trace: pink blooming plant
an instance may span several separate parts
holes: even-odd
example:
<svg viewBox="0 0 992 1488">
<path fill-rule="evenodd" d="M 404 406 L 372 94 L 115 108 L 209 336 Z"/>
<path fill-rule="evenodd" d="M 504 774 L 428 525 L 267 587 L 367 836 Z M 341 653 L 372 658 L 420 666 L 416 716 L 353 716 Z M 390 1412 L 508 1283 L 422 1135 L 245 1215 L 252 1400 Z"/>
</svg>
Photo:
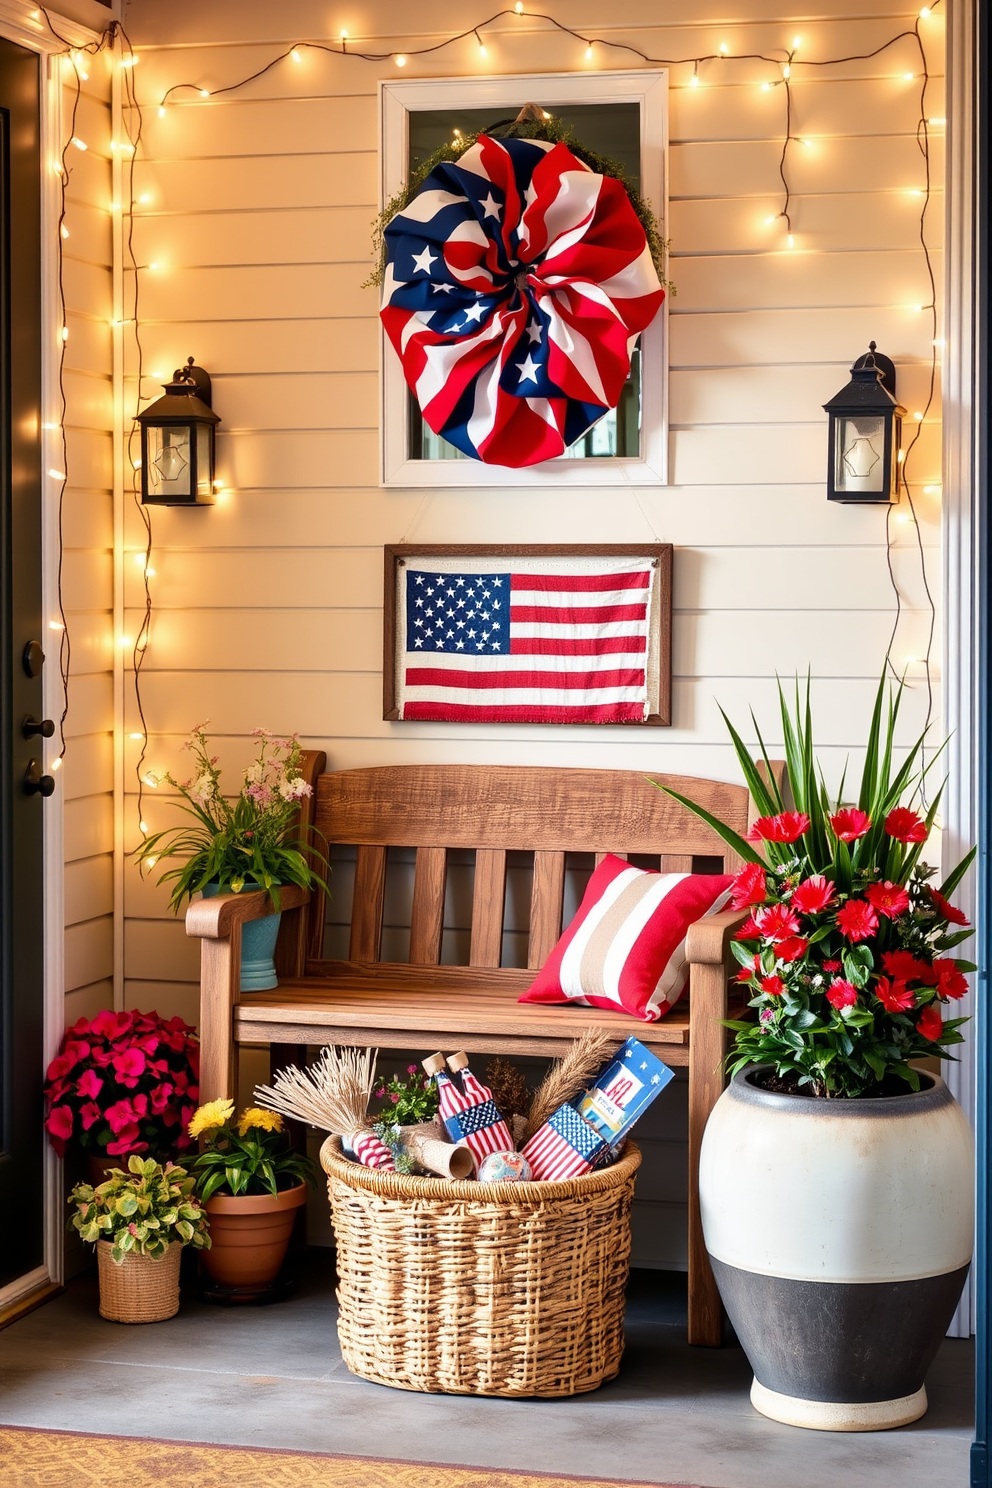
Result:
<svg viewBox="0 0 992 1488">
<path fill-rule="evenodd" d="M 728 1062 L 733 1073 L 754 1064 L 770 1066 L 785 1088 L 813 1096 L 849 1097 L 919 1088 L 921 1078 L 911 1062 L 929 1054 L 949 1059 L 965 1018 L 944 1017 L 944 1007 L 965 997 L 973 964 L 953 954 L 972 929 L 950 898 L 972 861 L 972 851 L 936 889 L 930 882 L 934 871 L 920 858 L 939 804 L 939 789 L 924 808 L 920 795 L 923 776 L 921 742 L 900 751 L 896 734 L 901 689 L 886 699 L 884 678 L 877 691 L 856 805 L 830 801 L 814 751 L 809 693 L 790 707 L 780 689 L 781 719 L 792 804 L 778 787 L 761 734 L 757 741 L 765 768 L 757 769 L 750 748 L 731 725 L 732 741 L 760 818 L 746 838 L 674 791 L 667 792 L 705 818 L 744 862 L 731 889 L 731 904 L 748 918 L 731 936 L 731 949 L 741 968 L 734 980 L 748 990 L 751 1015 L 727 1021 L 736 1037 Z"/>
<path fill-rule="evenodd" d="M 302 774 L 302 750 L 295 735 L 288 739 L 276 737 L 261 728 L 251 731 L 259 741 L 257 757 L 246 767 L 238 796 L 229 799 L 221 790 L 218 757 L 211 754 L 205 723 L 197 726 L 183 748 L 192 755 L 193 771 L 184 781 L 167 774 L 161 779 L 179 793 L 179 806 L 193 821 L 156 831 L 145 838 L 135 854 L 142 869 L 162 859 L 177 859 L 157 880 L 171 883 L 170 906 L 175 912 L 210 884 L 219 892 L 265 889 L 278 910 L 280 885 L 296 884 L 306 888 L 327 886 L 318 869 L 326 869 L 327 859 L 313 839 L 313 828 L 300 822 L 300 803 L 311 795 L 311 787 Z"/>
<path fill-rule="evenodd" d="M 48 1066 L 45 1091 L 45 1126 L 53 1147 L 61 1156 L 72 1139 L 87 1151 L 101 1156 L 122 1157 L 135 1152 L 171 1156 L 192 1146 L 185 1129 L 198 1101 L 199 1047 L 194 1029 L 178 1017 L 163 1019 L 156 1013 L 103 1010 L 90 1020 L 82 1019 L 66 1031 L 60 1051 Z"/>
</svg>

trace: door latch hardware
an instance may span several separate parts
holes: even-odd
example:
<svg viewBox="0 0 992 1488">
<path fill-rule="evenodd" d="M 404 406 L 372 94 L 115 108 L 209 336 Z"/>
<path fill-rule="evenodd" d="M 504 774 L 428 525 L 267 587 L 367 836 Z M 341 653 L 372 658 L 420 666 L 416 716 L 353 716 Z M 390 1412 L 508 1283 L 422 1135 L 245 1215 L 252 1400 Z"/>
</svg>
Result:
<svg viewBox="0 0 992 1488">
<path fill-rule="evenodd" d="M 25 738 L 29 739 L 37 735 L 46 738 L 50 738 L 54 735 L 55 729 L 54 721 L 49 719 L 38 721 L 31 715 L 27 715 L 22 722 L 22 733 Z"/>
<path fill-rule="evenodd" d="M 50 775 L 40 773 L 37 760 L 31 759 L 28 763 L 23 779 L 24 787 L 26 794 L 31 795 L 39 793 L 44 797 L 50 797 L 56 789 L 55 779 Z"/>
</svg>

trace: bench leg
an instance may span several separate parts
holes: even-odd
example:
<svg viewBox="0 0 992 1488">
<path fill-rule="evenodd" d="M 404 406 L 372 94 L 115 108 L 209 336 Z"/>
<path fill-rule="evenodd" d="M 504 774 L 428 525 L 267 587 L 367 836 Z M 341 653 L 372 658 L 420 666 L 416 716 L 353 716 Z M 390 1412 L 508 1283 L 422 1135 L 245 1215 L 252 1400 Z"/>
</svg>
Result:
<svg viewBox="0 0 992 1488">
<path fill-rule="evenodd" d="M 706 1122 L 724 1086 L 723 1063 L 726 1045 L 726 1032 L 716 1017 L 699 1019 L 693 1026 L 689 1061 L 688 1184 L 688 1340 L 690 1345 L 716 1347 L 721 1346 L 723 1333 L 723 1309 L 703 1239 L 699 1199 L 699 1157 Z M 725 995 L 726 971 L 722 965 L 700 965 L 694 967 L 693 991 L 704 991 L 703 983 L 713 979 L 714 984 L 703 997 L 707 1006 L 719 1006 Z"/>
</svg>

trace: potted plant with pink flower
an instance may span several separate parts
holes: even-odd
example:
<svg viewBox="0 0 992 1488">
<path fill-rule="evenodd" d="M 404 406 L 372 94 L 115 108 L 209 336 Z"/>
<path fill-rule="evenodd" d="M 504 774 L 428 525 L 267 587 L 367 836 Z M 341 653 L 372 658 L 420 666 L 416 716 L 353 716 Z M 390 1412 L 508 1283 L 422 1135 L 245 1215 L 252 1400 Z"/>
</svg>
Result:
<svg viewBox="0 0 992 1488">
<path fill-rule="evenodd" d="M 970 1126 L 942 1080 L 917 1063 L 928 1056 L 952 1060 L 965 1018 L 953 1015 L 974 965 L 954 954 L 972 930 L 950 898 L 971 864 L 973 851 L 938 885 L 921 855 L 937 820 L 941 790 L 923 805 L 925 735 L 901 751 L 895 742 L 901 689 L 887 698 L 884 679 L 876 696 L 856 803 L 830 799 L 815 757 L 809 691 L 790 708 L 780 688 L 781 718 L 791 803 L 753 759 L 738 731 L 726 720 L 759 816 L 746 840 L 691 802 L 677 797 L 711 824 L 745 863 L 734 881 L 732 905 L 745 916 L 732 943 L 753 1016 L 732 1020 L 731 1082 L 710 1116 L 700 1158 L 700 1199 L 705 1240 L 725 1304 L 754 1370 L 753 1404 L 774 1419 L 821 1429 L 881 1429 L 915 1420 L 927 1410 L 924 1377 L 960 1295 L 971 1257 L 973 1163 Z"/>
<path fill-rule="evenodd" d="M 297 737 L 277 738 L 264 728 L 251 731 L 259 741 L 257 757 L 246 767 L 239 794 L 231 800 L 221 792 L 219 758 L 212 754 L 205 723 L 196 726 L 182 748 L 190 754 L 193 767 L 189 777 L 181 780 L 166 772 L 160 779 L 179 793 L 181 807 L 193 820 L 146 835 L 135 855 L 141 867 L 153 868 L 161 859 L 182 859 L 159 876 L 158 883 L 171 883 L 170 907 L 176 912 L 197 893 L 209 895 L 264 889 L 270 897 L 274 914 L 242 926 L 241 989 L 262 990 L 278 985 L 273 956 L 279 925 L 279 887 L 285 884 L 327 887 L 315 864 L 326 868 L 326 858 L 299 822 L 299 804 L 312 793 L 301 772 L 301 748 Z"/>
<path fill-rule="evenodd" d="M 45 1091 L 45 1126 L 54 1149 L 62 1156 L 68 1143 L 75 1142 L 92 1160 L 94 1176 L 112 1160 L 143 1153 L 165 1160 L 194 1146 L 186 1129 L 198 1102 L 199 1048 L 195 1030 L 180 1017 L 166 1019 L 153 1012 L 103 1010 L 91 1019 L 81 1018 L 65 1033 L 58 1053 L 47 1069 Z"/>
</svg>

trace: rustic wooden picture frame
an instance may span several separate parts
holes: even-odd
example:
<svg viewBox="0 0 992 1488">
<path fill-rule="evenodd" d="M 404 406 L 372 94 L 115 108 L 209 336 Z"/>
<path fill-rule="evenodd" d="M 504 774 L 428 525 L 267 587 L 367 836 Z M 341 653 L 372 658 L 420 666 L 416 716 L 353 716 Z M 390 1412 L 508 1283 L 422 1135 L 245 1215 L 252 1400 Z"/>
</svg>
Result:
<svg viewBox="0 0 992 1488">
<path fill-rule="evenodd" d="M 673 546 L 669 544 L 397 544 L 384 546 L 383 714 L 384 720 L 401 721 L 398 704 L 398 669 L 404 660 L 397 646 L 397 623 L 401 567 L 412 559 L 453 558 L 470 565 L 474 559 L 499 560 L 554 558 L 643 558 L 657 566 L 658 604 L 651 651 L 652 679 L 657 684 L 658 710 L 637 723 L 612 723 L 604 726 L 620 727 L 671 726 L 672 717 L 672 596 Z M 603 726 L 587 722 L 552 726 Z"/>
</svg>

